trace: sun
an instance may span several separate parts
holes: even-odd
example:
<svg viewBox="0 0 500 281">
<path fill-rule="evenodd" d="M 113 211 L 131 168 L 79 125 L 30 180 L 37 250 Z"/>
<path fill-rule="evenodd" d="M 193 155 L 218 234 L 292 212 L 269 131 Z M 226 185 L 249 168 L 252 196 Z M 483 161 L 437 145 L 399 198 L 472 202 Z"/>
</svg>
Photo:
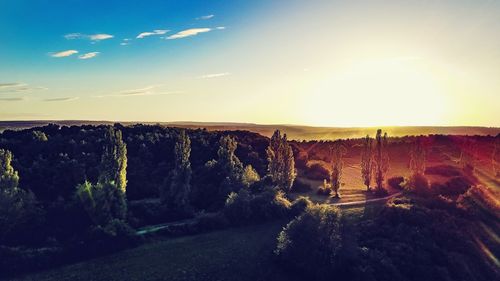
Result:
<svg viewBox="0 0 500 281">
<path fill-rule="evenodd" d="M 320 78 L 313 88 L 300 101 L 299 110 L 305 123 L 321 126 L 352 126 L 356 127 L 379 126 L 434 125 L 440 125 L 448 109 L 446 95 L 434 73 L 432 65 L 417 57 L 397 57 L 391 58 L 366 60 L 349 64 L 339 69 L 335 69 L 326 76 Z"/>
</svg>

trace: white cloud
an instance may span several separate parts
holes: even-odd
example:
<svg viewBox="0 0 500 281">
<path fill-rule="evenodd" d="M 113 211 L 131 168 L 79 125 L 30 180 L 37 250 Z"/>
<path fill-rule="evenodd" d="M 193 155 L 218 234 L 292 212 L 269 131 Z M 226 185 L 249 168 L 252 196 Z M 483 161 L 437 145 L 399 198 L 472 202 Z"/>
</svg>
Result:
<svg viewBox="0 0 500 281">
<path fill-rule="evenodd" d="M 34 91 L 44 90 L 48 90 L 48 88 L 39 86 L 31 86 L 25 83 L 0 83 L 0 94 L 9 93 L 30 93 Z"/>
<path fill-rule="evenodd" d="M 148 94 L 153 90 L 158 87 L 160 86 L 158 85 L 153 85 L 142 88 L 129 90 L 127 90 L 119 92 L 117 96 L 128 96 L 141 95 Z"/>
<path fill-rule="evenodd" d="M 54 57 L 58 58 L 62 57 L 66 57 L 70 56 L 74 54 L 76 54 L 79 52 L 76 50 L 68 50 L 59 52 L 55 53 L 52 53 L 51 56 Z"/>
<path fill-rule="evenodd" d="M 107 34 L 96 34 L 92 35 L 89 35 L 90 40 L 96 41 L 110 39 L 114 37 L 113 35 Z"/>
<path fill-rule="evenodd" d="M 22 83 L 0 83 L 0 89 L 12 88 L 23 87 L 21 86 L 26 86 L 26 84 Z"/>
<path fill-rule="evenodd" d="M 121 42 L 120 45 L 123 46 L 130 45 L 130 43 L 126 42 Z"/>
<path fill-rule="evenodd" d="M 67 40 L 80 39 L 84 37 L 84 35 L 80 33 L 72 33 L 68 34 L 64 35 L 64 36 Z"/>
<path fill-rule="evenodd" d="M 222 30 L 226 29 L 226 27 L 222 26 L 216 27 L 217 30 Z"/>
<path fill-rule="evenodd" d="M 90 53 L 83 54 L 78 57 L 80 59 L 88 59 L 96 57 L 100 52 L 88 52 Z"/>
<path fill-rule="evenodd" d="M 79 98 L 77 97 L 63 97 L 59 98 L 52 98 L 44 99 L 41 101 L 48 102 L 54 102 L 71 101 L 76 100 Z"/>
<path fill-rule="evenodd" d="M 199 77 L 203 79 L 208 79 L 220 77 L 227 76 L 231 74 L 228 72 L 223 72 L 225 73 L 220 73 L 206 74 Z"/>
<path fill-rule="evenodd" d="M 181 93 L 180 91 L 159 91 L 157 90 L 163 86 L 161 85 L 151 85 L 146 87 L 128 90 L 121 91 L 115 94 L 107 95 L 103 95 L 95 96 L 96 98 L 117 97 L 126 97 L 143 96 L 164 95 L 172 94 Z"/>
<path fill-rule="evenodd" d="M 143 32 L 136 36 L 138 37 L 135 38 L 140 39 L 150 36 L 155 35 L 162 35 L 168 32 L 170 30 L 155 30 L 151 32 Z"/>
<path fill-rule="evenodd" d="M 1 99 L 0 97 L 0 101 L 14 102 L 15 101 L 22 101 L 26 99 L 23 97 L 2 97 Z"/>
<path fill-rule="evenodd" d="M 214 29 L 211 28 L 194 28 L 190 29 L 184 30 L 172 35 L 167 37 L 167 39 L 176 39 L 188 37 L 197 35 L 198 34 L 208 32 Z"/>
<path fill-rule="evenodd" d="M 70 33 L 63 36 L 68 40 L 81 39 L 88 39 L 92 41 L 97 41 L 109 39 L 113 38 L 115 36 L 108 34 L 98 34 L 88 35 L 80 33 Z"/>
<path fill-rule="evenodd" d="M 198 20 L 207 20 L 212 18 L 215 16 L 212 14 L 208 15 L 206 15 L 196 18 Z"/>
</svg>

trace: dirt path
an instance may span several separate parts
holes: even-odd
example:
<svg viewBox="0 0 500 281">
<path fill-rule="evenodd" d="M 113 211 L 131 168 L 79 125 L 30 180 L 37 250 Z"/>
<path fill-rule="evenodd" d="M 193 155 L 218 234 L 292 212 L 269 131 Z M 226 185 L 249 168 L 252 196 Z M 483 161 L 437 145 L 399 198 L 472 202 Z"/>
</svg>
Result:
<svg viewBox="0 0 500 281">
<path fill-rule="evenodd" d="M 362 205 L 379 202 L 387 200 L 391 198 L 396 197 L 402 194 L 401 190 L 400 192 L 394 193 L 390 195 L 384 197 L 368 199 L 356 201 L 347 202 L 343 202 L 329 203 L 330 205 L 339 206 L 357 206 Z"/>
<path fill-rule="evenodd" d="M 152 233 L 171 227 L 176 227 L 188 224 L 195 223 L 197 220 L 197 218 L 188 219 L 184 220 L 167 223 L 147 226 L 140 228 L 136 231 L 136 235 L 140 236 Z M 352 207 L 359 206 L 376 203 L 380 202 L 385 201 L 391 198 L 396 197 L 402 194 L 402 192 L 398 192 L 384 197 L 368 199 L 355 201 L 345 202 L 325 203 L 332 205 L 342 207 Z"/>
</svg>

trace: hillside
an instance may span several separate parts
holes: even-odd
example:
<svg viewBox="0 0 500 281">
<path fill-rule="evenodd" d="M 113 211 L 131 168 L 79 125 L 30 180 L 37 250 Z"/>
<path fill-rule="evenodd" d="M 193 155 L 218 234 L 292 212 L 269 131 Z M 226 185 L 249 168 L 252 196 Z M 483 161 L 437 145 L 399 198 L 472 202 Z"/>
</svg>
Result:
<svg viewBox="0 0 500 281">
<path fill-rule="evenodd" d="M 258 133 L 264 136 L 270 137 L 275 130 L 278 129 L 287 134 L 288 138 L 294 140 L 325 140 L 334 139 L 357 138 L 363 137 L 368 134 L 373 135 L 378 128 L 372 127 L 320 127 L 297 125 L 267 124 L 237 123 L 211 122 L 119 122 L 124 125 L 143 124 L 159 124 L 163 126 L 189 128 L 193 129 L 202 128 L 212 131 L 241 130 L 245 130 Z M 401 126 L 397 127 L 380 127 L 391 136 L 399 137 L 409 135 L 430 135 L 434 134 L 449 135 L 489 135 L 494 136 L 500 133 L 500 128 L 496 127 L 449 126 Z M 52 123 L 63 126 L 98 125 L 112 125 L 115 121 L 97 121 L 75 120 L 28 120 L 26 121 L 0 121 L 0 132 L 7 129 L 17 130 L 46 125 Z"/>
</svg>

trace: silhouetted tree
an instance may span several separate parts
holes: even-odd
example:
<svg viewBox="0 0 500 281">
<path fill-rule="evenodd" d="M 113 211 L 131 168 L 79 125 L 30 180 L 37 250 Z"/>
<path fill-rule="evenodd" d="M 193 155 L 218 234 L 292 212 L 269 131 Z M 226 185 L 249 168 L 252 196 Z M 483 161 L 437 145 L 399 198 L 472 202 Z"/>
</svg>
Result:
<svg viewBox="0 0 500 281">
<path fill-rule="evenodd" d="M 461 153 L 459 162 L 465 172 L 469 174 L 474 174 L 476 166 L 477 152 L 477 147 L 476 143 L 472 140 L 464 140 L 461 149 Z"/>
<path fill-rule="evenodd" d="M 242 182 L 243 166 L 241 162 L 235 154 L 237 146 L 237 141 L 233 138 L 229 136 L 222 136 L 219 142 L 220 146 L 217 152 L 218 157 L 217 163 L 221 171 L 224 178 L 221 188 L 223 193 L 228 193 L 231 191 L 238 190 L 241 186 Z"/>
<path fill-rule="evenodd" d="M 268 160 L 268 172 L 273 182 L 283 189 L 289 191 L 293 185 L 296 175 L 295 163 L 292 148 L 288 143 L 286 133 L 282 136 L 280 131 L 276 130 L 270 140 L 270 143 L 266 151 Z"/>
<path fill-rule="evenodd" d="M 127 162 L 127 149 L 122 137 L 122 132 L 110 126 L 105 130 L 104 148 L 101 160 L 101 169 L 99 177 L 99 182 L 106 182 L 110 181 L 114 182 L 120 191 L 125 195 L 127 182 L 126 176 Z"/>
<path fill-rule="evenodd" d="M 340 197 L 340 193 L 339 191 L 342 183 L 341 181 L 342 179 L 344 162 L 343 161 L 343 156 L 346 152 L 346 148 L 340 143 L 336 143 L 331 149 L 331 163 L 332 169 L 330 181 L 331 187 L 334 193 L 334 197 Z"/>
<path fill-rule="evenodd" d="M 426 165 L 426 153 L 421 141 L 419 137 L 413 144 L 410 150 L 410 157 L 409 168 L 413 175 L 423 175 L 425 171 Z"/>
<path fill-rule="evenodd" d="M 492 163 L 493 173 L 495 177 L 500 177 L 500 135 L 499 135 L 495 138 L 494 142 L 494 146 L 492 156 Z"/>
<path fill-rule="evenodd" d="M 77 195 L 89 215 L 94 222 L 99 225 L 105 225 L 114 219 L 125 220 L 127 215 L 126 190 L 126 182 L 127 152 L 126 145 L 123 141 L 121 131 L 109 126 L 105 131 L 104 146 L 103 153 L 101 158 L 100 171 L 97 184 L 93 184 L 87 181 L 77 186 Z"/>
<path fill-rule="evenodd" d="M 376 136 L 376 142 L 375 165 L 375 178 L 377 186 L 377 191 L 380 192 L 383 190 L 383 185 L 387 171 L 388 172 L 389 167 L 389 160 L 387 152 L 387 146 L 388 142 L 387 138 L 387 134 L 386 132 L 382 138 L 382 130 L 378 128 Z"/>
<path fill-rule="evenodd" d="M 374 173 L 374 169 L 373 148 L 373 139 L 371 139 L 368 134 L 364 139 L 363 144 L 363 148 L 361 158 L 361 171 L 363 182 L 366 186 L 368 191 L 370 191 L 370 187 L 373 173 Z"/>
<path fill-rule="evenodd" d="M 25 240 L 38 240 L 32 237 L 31 232 L 37 228 L 39 219 L 42 215 L 36 204 L 36 200 L 33 193 L 18 188 L 19 178 L 18 172 L 14 170 L 11 164 L 13 156 L 11 152 L 0 148 L 0 244 L 13 244 L 30 242 Z"/>
<path fill-rule="evenodd" d="M 174 162 L 174 169 L 172 172 L 168 200 L 168 205 L 177 209 L 184 209 L 189 208 L 189 201 L 191 190 L 191 179 L 192 173 L 190 160 L 189 159 L 191 151 L 191 142 L 185 130 L 181 130 L 176 143 L 174 153 L 175 157 Z"/>
</svg>

